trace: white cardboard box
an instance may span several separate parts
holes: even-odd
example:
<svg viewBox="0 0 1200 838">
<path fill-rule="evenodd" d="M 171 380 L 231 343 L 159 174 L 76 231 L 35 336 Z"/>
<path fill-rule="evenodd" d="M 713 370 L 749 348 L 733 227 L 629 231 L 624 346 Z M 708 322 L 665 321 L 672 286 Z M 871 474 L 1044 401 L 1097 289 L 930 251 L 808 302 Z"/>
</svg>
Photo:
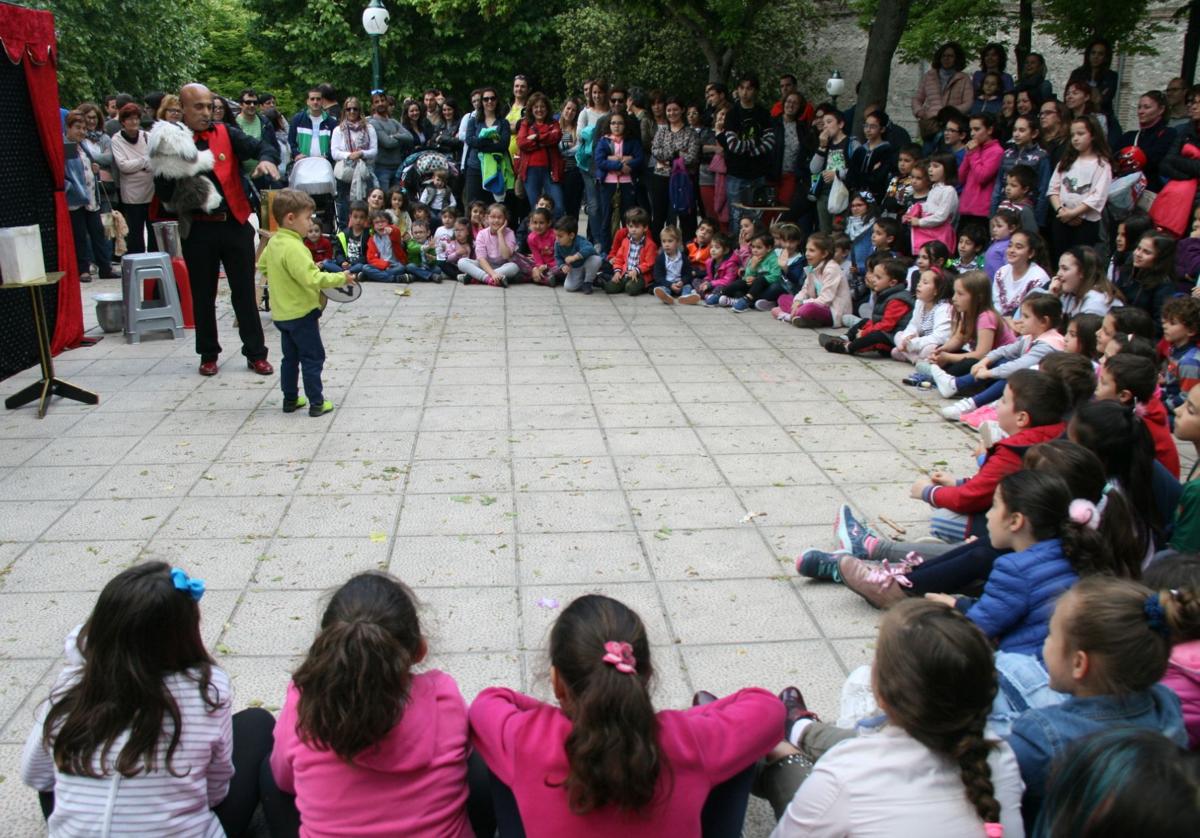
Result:
<svg viewBox="0 0 1200 838">
<path fill-rule="evenodd" d="M 28 226 L 0 228 L 0 275 L 6 285 L 22 284 L 42 280 L 46 275 L 39 227 L 35 225 Z"/>
</svg>

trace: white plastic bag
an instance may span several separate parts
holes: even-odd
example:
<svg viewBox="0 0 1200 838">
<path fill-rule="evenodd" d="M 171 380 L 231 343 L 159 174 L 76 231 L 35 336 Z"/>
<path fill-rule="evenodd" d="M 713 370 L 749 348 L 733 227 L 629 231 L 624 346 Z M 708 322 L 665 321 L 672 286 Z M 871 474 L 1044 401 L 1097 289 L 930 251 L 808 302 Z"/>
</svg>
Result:
<svg viewBox="0 0 1200 838">
<path fill-rule="evenodd" d="M 355 201 L 365 200 L 367 196 L 376 185 L 376 179 L 369 165 L 359 160 L 354 167 L 353 178 L 351 182 L 349 196 L 350 200 Z"/>
<path fill-rule="evenodd" d="M 827 202 L 827 209 L 831 215 L 836 215 L 842 213 L 847 209 L 849 201 L 849 193 L 847 188 L 841 179 L 835 175 L 832 182 Z"/>
</svg>

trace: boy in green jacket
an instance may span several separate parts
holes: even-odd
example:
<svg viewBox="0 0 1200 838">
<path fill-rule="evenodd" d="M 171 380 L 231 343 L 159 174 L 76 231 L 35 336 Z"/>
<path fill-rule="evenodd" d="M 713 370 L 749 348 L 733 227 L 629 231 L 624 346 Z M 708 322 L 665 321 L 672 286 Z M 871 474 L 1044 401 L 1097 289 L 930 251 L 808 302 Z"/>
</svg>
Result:
<svg viewBox="0 0 1200 838">
<path fill-rule="evenodd" d="M 308 194 L 291 188 L 276 192 L 271 212 L 279 227 L 259 257 L 258 266 L 270 283 L 274 323 L 281 333 L 283 359 L 280 374 L 284 413 L 290 413 L 308 404 L 310 416 L 320 416 L 333 410 L 334 404 L 324 398 L 321 377 L 325 354 L 319 328 L 321 288 L 342 286 L 356 282 L 348 271 L 340 273 L 324 272 L 315 263 L 303 239 L 311 224 L 315 203 Z M 302 369 L 306 398 L 298 395 L 298 377 Z"/>
</svg>

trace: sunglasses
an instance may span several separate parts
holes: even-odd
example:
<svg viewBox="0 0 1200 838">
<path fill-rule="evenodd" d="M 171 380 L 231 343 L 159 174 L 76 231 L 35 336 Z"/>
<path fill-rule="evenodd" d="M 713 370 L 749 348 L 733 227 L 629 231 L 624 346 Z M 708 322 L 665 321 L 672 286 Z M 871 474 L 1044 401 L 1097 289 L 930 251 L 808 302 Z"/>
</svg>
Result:
<svg viewBox="0 0 1200 838">
<path fill-rule="evenodd" d="M 624 97 L 610 97 L 610 103 L 615 104 L 622 104 L 626 101 Z"/>
<path fill-rule="evenodd" d="M 497 97 L 493 96 L 485 96 L 480 99 L 485 102 L 489 101 L 493 102 L 497 101 Z"/>
<path fill-rule="evenodd" d="M 356 107 L 346 107 L 343 111 L 350 113 L 359 113 L 361 112 L 360 108 Z"/>
<path fill-rule="evenodd" d="M 259 104 L 257 100 L 242 100 L 241 105 L 251 106 Z"/>
</svg>

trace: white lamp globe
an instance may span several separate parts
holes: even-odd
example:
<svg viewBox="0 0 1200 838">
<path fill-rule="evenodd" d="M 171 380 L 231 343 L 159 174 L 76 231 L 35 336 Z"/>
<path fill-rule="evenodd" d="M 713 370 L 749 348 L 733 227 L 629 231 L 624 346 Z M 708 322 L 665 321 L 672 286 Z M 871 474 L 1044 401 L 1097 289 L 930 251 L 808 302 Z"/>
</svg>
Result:
<svg viewBox="0 0 1200 838">
<path fill-rule="evenodd" d="M 381 5 L 372 5 L 363 11 L 362 20 L 364 29 L 369 36 L 381 36 L 386 33 L 390 19 L 389 11 Z"/>
<path fill-rule="evenodd" d="M 844 91 L 845 83 L 838 70 L 834 70 L 826 83 L 826 87 L 827 93 L 831 96 L 838 96 Z"/>
</svg>

